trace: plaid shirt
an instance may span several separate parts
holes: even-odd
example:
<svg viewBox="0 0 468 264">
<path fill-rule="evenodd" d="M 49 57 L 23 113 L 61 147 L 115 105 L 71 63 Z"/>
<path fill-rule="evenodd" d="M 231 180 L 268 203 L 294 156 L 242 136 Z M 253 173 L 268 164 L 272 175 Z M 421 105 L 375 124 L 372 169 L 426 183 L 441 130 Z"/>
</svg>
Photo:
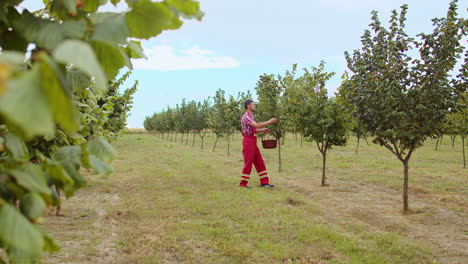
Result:
<svg viewBox="0 0 468 264">
<path fill-rule="evenodd" d="M 251 126 L 249 125 L 253 122 L 255 122 L 255 120 L 253 116 L 250 112 L 246 112 L 242 117 L 241 120 L 242 130 L 242 134 L 245 136 L 250 136 L 254 135 L 254 128 Z"/>
</svg>

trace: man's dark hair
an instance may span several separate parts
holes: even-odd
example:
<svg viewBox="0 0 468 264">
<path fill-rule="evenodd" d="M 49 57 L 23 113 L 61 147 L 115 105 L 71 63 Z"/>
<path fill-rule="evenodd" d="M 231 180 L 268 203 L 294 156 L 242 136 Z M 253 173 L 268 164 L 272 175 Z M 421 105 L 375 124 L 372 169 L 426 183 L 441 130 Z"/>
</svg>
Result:
<svg viewBox="0 0 468 264">
<path fill-rule="evenodd" d="M 247 109 L 247 106 L 251 104 L 253 102 L 255 102 L 253 100 L 249 99 L 245 101 L 244 104 L 244 108 Z"/>
</svg>

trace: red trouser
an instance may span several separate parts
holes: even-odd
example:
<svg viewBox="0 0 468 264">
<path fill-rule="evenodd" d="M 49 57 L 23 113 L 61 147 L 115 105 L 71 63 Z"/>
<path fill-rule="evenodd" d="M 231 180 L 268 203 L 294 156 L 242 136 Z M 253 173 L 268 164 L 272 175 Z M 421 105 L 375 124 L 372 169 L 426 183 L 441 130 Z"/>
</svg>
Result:
<svg viewBox="0 0 468 264">
<path fill-rule="evenodd" d="M 244 166 L 242 172 L 241 180 L 240 182 L 240 186 L 247 186 L 249 181 L 252 168 L 252 164 L 254 165 L 260 178 L 260 184 L 269 184 L 269 180 L 265 164 L 259 149 L 257 145 L 257 136 L 244 136 L 242 142 L 243 146 Z"/>
</svg>

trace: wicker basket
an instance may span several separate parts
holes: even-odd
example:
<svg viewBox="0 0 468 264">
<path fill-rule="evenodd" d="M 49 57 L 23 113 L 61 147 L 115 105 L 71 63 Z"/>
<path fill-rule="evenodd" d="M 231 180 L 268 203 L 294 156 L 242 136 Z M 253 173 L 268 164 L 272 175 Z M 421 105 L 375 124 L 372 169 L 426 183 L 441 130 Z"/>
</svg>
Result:
<svg viewBox="0 0 468 264">
<path fill-rule="evenodd" d="M 265 140 L 262 140 L 262 145 L 264 149 L 272 149 L 277 147 L 277 140 L 275 139 L 269 139 Z"/>
</svg>

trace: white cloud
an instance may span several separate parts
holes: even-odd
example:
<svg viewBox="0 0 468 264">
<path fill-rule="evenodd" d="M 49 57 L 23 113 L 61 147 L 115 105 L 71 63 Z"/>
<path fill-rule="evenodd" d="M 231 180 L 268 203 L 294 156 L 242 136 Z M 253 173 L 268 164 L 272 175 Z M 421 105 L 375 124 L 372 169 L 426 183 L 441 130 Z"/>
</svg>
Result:
<svg viewBox="0 0 468 264">
<path fill-rule="evenodd" d="M 208 69 L 219 68 L 234 68 L 240 66 L 240 62 L 231 57 L 225 56 L 216 56 L 215 51 L 201 49 L 197 46 L 194 46 L 188 49 L 181 50 L 177 50 L 168 45 L 157 45 L 150 48 L 145 48 L 145 53 L 148 58 L 147 60 L 141 59 L 133 60 L 134 68 L 139 69 L 146 69 L 163 71 L 176 70 Z"/>
</svg>

